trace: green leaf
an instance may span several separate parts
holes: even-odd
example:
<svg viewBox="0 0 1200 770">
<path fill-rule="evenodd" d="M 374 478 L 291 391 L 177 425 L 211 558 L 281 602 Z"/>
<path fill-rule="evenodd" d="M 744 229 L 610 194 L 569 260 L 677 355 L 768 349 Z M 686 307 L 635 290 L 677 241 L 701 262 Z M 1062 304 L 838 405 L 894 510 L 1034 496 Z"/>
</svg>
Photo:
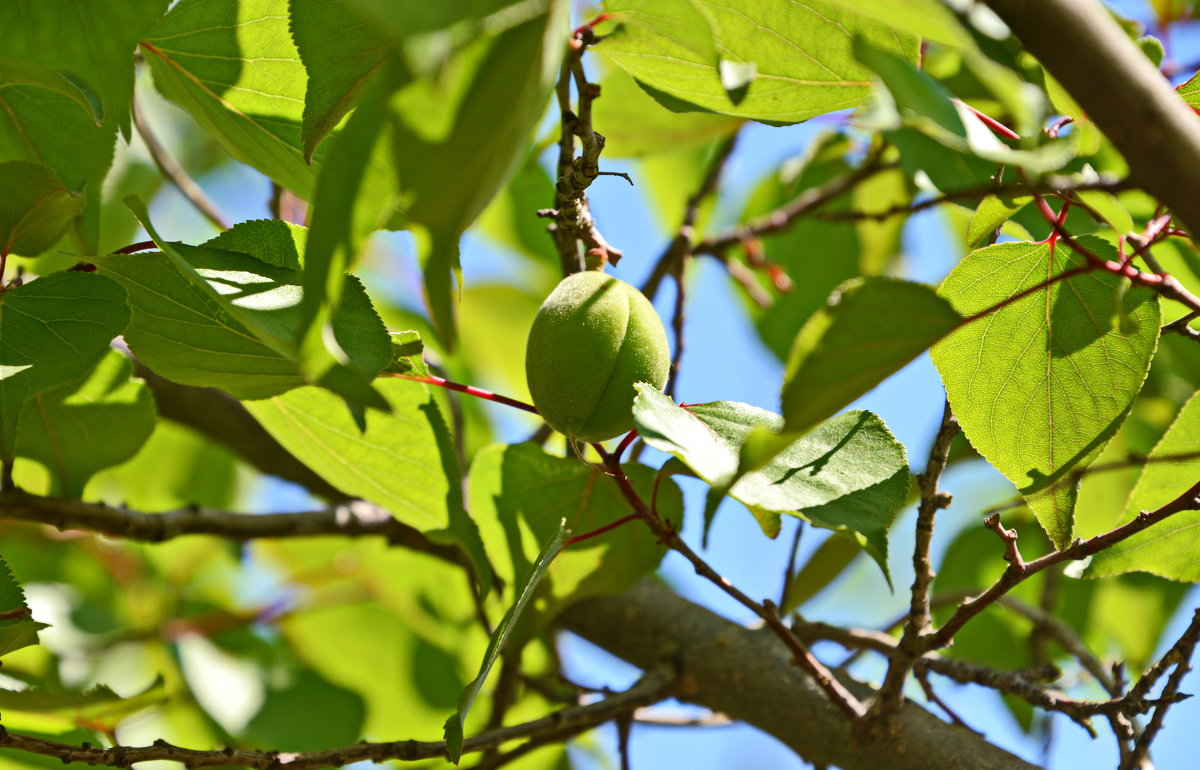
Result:
<svg viewBox="0 0 1200 770">
<path fill-rule="evenodd" d="M 199 247 L 157 241 L 170 252 L 110 256 L 95 260 L 100 271 L 119 281 L 129 294 L 134 316 L 126 338 L 139 360 L 163 376 L 180 383 L 221 388 L 240 398 L 264 398 L 306 383 L 291 342 L 299 321 L 307 230 L 275 219 L 244 222 Z M 383 369 L 391 359 L 391 347 L 386 331 L 357 279 L 349 277 L 344 286 L 341 301 L 332 321 L 334 336 L 352 364 L 371 375 Z"/>
<path fill-rule="evenodd" d="M 155 705 L 160 705 L 168 699 L 160 678 L 142 691 L 128 697 L 122 697 L 106 685 L 97 685 L 85 692 L 59 692 L 46 689 L 33 689 L 16 692 L 0 689 L 0 707 L 5 713 L 14 712 L 68 716 L 76 722 L 94 722 L 107 721 L 115 725 L 119 718 Z"/>
<path fill-rule="evenodd" d="M 1117 235 L 1125 235 L 1133 232 L 1135 228 L 1133 220 L 1129 213 L 1113 194 L 1099 190 L 1084 190 L 1077 193 L 1081 202 L 1095 213 L 1114 230 Z"/>
<path fill-rule="evenodd" d="M 117 125 L 127 141 L 130 136 L 130 108 L 134 83 L 134 54 L 137 43 L 153 24 L 167 10 L 168 0 L 126 0 L 122 2 L 99 4 L 74 2 L 70 0 L 41 0 L 33 4 L 7 3 L 0 6 L 0 49 L 8 57 L 69 72 L 72 77 L 85 79 L 100 95 L 104 122 Z"/>
<path fill-rule="evenodd" d="M 344 493 L 376 503 L 389 511 L 398 520 L 427 532 L 449 530 L 466 543 L 473 528 L 463 512 L 461 476 L 447 424 L 425 385 L 388 379 L 376 385 L 392 410 L 388 413 L 371 411 L 367 416 L 365 432 L 359 432 L 350 414 L 333 394 L 318 388 L 301 388 L 261 401 L 247 402 L 245 407 L 292 454 Z"/>
<path fill-rule="evenodd" d="M 1027 139 L 1018 150 L 1006 144 L 968 108 L 951 100 L 951 93 L 929 74 L 918 69 L 908 60 L 875 46 L 865 39 L 857 39 L 854 46 L 856 56 L 878 74 L 890 95 L 893 109 L 898 110 L 895 128 L 901 124 L 913 127 L 943 146 L 960 153 L 971 154 L 990 162 L 1018 166 L 1034 173 L 1044 173 L 1056 170 L 1074 158 L 1077 141 L 1072 134 L 1061 138 L 1050 138 L 1035 146 Z M 1033 139 L 1040 139 L 1040 131 Z"/>
<path fill-rule="evenodd" d="M 552 562 L 566 543 L 570 533 L 565 519 L 560 519 L 556 532 L 545 544 L 531 566 L 529 572 L 521 583 L 514 602 L 493 633 L 478 674 L 464 689 L 459 697 L 457 711 L 447 719 L 444 729 L 447 753 L 451 762 L 457 765 L 461 758 L 464 737 L 463 726 L 468 713 L 492 668 L 506 645 L 513 629 L 536 591 Z"/>
<path fill-rule="evenodd" d="M 970 35 L 959 22 L 949 7 L 937 0 L 874 0 L 864 3 L 853 0 L 831 0 L 833 4 L 847 11 L 870 17 L 902 33 L 949 46 L 974 46 Z"/>
<path fill-rule="evenodd" d="M 1177 92 L 1184 101 L 1195 110 L 1200 110 L 1200 70 L 1188 80 L 1176 88 Z"/>
<path fill-rule="evenodd" d="M 834 288 L 857 276 L 876 275 L 887 271 L 899 252 L 902 218 L 894 217 L 882 222 L 830 222 L 803 217 L 784 231 L 762 239 L 764 257 L 780 266 L 791 281 L 785 292 L 771 279 L 760 281 L 772 300 L 767 308 L 753 308 L 756 326 L 763 341 L 781 361 L 786 361 L 798 329 L 825 304 Z M 831 132 L 815 138 L 804 155 L 786 161 L 758 185 L 740 218 L 743 223 L 767 215 L 808 191 L 854 170 L 849 158 L 855 151 L 855 142 L 848 136 Z M 879 211 L 895 205 L 903 206 L 911 201 L 911 190 L 903 173 L 898 169 L 873 175 L 826 205 L 829 211 Z"/>
<path fill-rule="evenodd" d="M 289 0 L 290 29 L 298 52 L 308 74 L 301 130 L 301 141 L 305 160 L 310 162 L 318 144 L 327 137 L 357 103 L 371 77 L 387 62 L 390 54 L 386 32 L 380 22 L 362 14 L 350 0 Z"/>
<path fill-rule="evenodd" d="M 28 401 L 21 415 L 16 448 L 17 455 L 35 460 L 51 471 L 53 480 L 52 495 L 79 499 L 89 478 L 98 471 L 124 462 L 134 456 L 152 433 L 156 420 L 154 402 L 150 391 L 141 380 L 131 379 L 133 364 L 127 357 L 115 351 L 109 351 L 85 380 L 38 394 Z"/>
<path fill-rule="evenodd" d="M 93 92 L 78 78 L 51 67 L 41 66 L 15 59 L 0 59 L 0 89 L 25 86 L 45 90 L 62 97 L 76 105 L 84 111 L 94 127 L 100 127 L 103 123 L 103 107 Z"/>
<path fill-rule="evenodd" d="M 330 334 L 331 320 L 337 312 L 346 290 L 346 275 L 371 232 L 384 225 L 393 208 L 389 197 L 377 195 L 371 190 L 394 187 L 394 179 L 384 180 L 380 175 L 386 163 L 372 163 L 372 159 L 386 153 L 386 136 L 381 133 L 383 115 L 380 105 L 383 96 L 377 79 L 375 86 L 368 90 L 366 103 L 353 114 L 346 127 L 331 144 L 327 164 L 319 177 L 313 203 L 312 226 L 303 277 L 304 292 L 300 307 L 300 318 L 293 335 L 299 350 L 302 369 L 310 380 L 317 381 L 328 372 L 340 370 L 348 356 L 335 334 Z M 359 366 L 358 379 L 365 384 L 378 372 Z"/>
<path fill-rule="evenodd" d="M 46 166 L 22 161 L 0 162 L 0 188 L 6 192 L 0 200 L 0 255 L 15 254 L 34 256 L 52 247 L 83 208 L 84 200 L 80 195 L 68 191 L 53 170 Z"/>
<path fill-rule="evenodd" d="M 1017 225 L 1008 220 L 1033 200 L 1031 196 L 1027 196 L 1010 199 L 1002 199 L 997 196 L 989 195 L 982 200 L 976 209 L 968 227 L 966 244 L 968 249 L 974 250 L 989 245 L 995 232 L 1000 229 Z"/>
<path fill-rule="evenodd" d="M 945 299 L 940 298 L 930 286 L 888 278 L 878 277 L 852 280 L 835 291 L 826 307 L 809 319 L 796 338 L 790 354 L 781 397 L 786 432 L 803 433 L 874 388 L 960 324 L 963 320 Z"/>
<path fill-rule="evenodd" d="M 10 461 L 15 455 L 19 416 L 27 401 L 40 394 L 84 377 L 105 353 L 112 339 L 124 330 L 130 319 L 125 293 L 117 283 L 98 275 L 79 272 L 62 272 L 43 277 L 22 286 L 0 292 L 0 459 Z"/>
<path fill-rule="evenodd" d="M 400 332 L 390 332 L 392 347 L 392 359 L 385 371 L 390 373 L 417 376 L 428 376 L 428 369 L 423 357 L 423 351 L 424 347 L 419 333 L 415 331 L 404 331 Z"/>
<path fill-rule="evenodd" d="M 329 681 L 311 669 L 303 668 L 294 674 L 284 687 L 271 687 L 261 708 L 245 728 L 245 740 L 268 747 L 285 747 L 290 751 L 318 751 L 351 744 L 361 738 L 365 712 L 364 700 L 356 693 Z"/>
<path fill-rule="evenodd" d="M 219 510 L 235 508 L 238 500 L 239 480 L 246 478 L 246 470 L 237 460 L 231 450 L 204 439 L 198 434 L 171 421 L 163 419 L 158 421 L 154 431 L 139 453 L 130 461 L 116 468 L 101 472 L 90 481 L 87 490 L 89 499 L 121 501 L 133 509 L 145 511 L 170 510 L 194 504 Z"/>
<path fill-rule="evenodd" d="M 676 111 L 708 111 L 777 124 L 796 123 L 825 113 L 862 104 L 871 92 L 871 72 L 855 59 L 850 47 L 857 36 L 915 62 L 918 38 L 900 34 L 879 21 L 832 0 L 814 0 L 802 4 L 765 0 L 727 0 L 702 4 L 693 0 L 608 0 L 605 8 L 621 25 L 596 48 L 643 84 L 659 102 Z M 736 104 L 721 81 L 720 61 L 745 67 L 753 64 L 757 74 Z"/>
<path fill-rule="evenodd" d="M 877 415 L 862 411 L 845 413 L 827 421 L 800 438 L 788 441 L 784 449 L 756 470 L 739 475 L 740 449 L 754 429 L 781 430 L 784 421 L 778 415 L 738 402 L 716 402 L 678 407 L 666 396 L 648 387 L 639 387 L 633 410 L 639 434 L 648 445 L 679 458 L 704 480 L 745 504 L 752 511 L 788 513 L 825 528 L 853 531 L 886 573 L 886 530 L 906 500 L 909 487 L 906 453 Z"/>
<path fill-rule="evenodd" d="M 833 582 L 863 550 L 860 543 L 853 537 L 846 534 L 834 533 L 829 536 L 809 558 L 798 572 L 790 578 L 780 605 L 780 612 L 789 615 Z"/>
<path fill-rule="evenodd" d="M 1200 511 L 1185 510 L 1094 555 L 1083 574 L 1088 577 L 1100 577 L 1136 571 L 1147 572 L 1174 580 L 1200 583 L 1200 561 L 1195 534 L 1200 524 Z M 1200 477 L 1200 396 L 1194 395 L 1183 407 L 1167 432 L 1150 453 L 1126 507 L 1127 518 L 1134 518 L 1142 511 L 1153 511 L 1174 500 L 1194 485 Z"/>
<path fill-rule="evenodd" d="M 32 620 L 29 609 L 26 604 L 24 592 L 13 576 L 5 560 L 0 556 L 0 656 L 37 643 L 37 631 L 48 626 Z"/>
<path fill-rule="evenodd" d="M 1040 284 L 1087 263 L 1063 244 L 1017 243 L 996 245 L 968 254 L 946 279 L 939 291 L 969 321 L 932 348 L 951 405 L 968 439 L 985 458 L 1019 488 L 1056 547 L 1065 548 L 1071 540 L 1079 470 L 1087 466 L 1111 439 L 1144 381 L 1156 343 L 1160 318 L 1156 297 L 1146 289 L 1131 289 L 1121 299 L 1121 309 L 1136 327 L 1130 334 L 1112 327 L 1114 301 L 1122 279 L 1102 271 L 1082 272 L 1039 289 Z M 1077 239 L 1081 245 L 1106 260 L 1117 256 L 1109 243 L 1087 236 Z M 1028 294 L 990 313 L 986 312 L 1028 290 Z"/>
<path fill-rule="evenodd" d="M 743 120 L 721 115 L 698 113 L 681 114 L 667 109 L 650 96 L 623 68 L 609 66 L 600 79 L 603 95 L 593 104 L 593 122 L 605 137 L 604 157 L 642 157 L 699 146 L 733 133 L 743 124 Z M 604 51 L 603 45 L 595 50 Z"/>
<path fill-rule="evenodd" d="M 437 79 L 417 80 L 396 92 L 389 101 L 396 172 L 406 199 L 409 222 L 420 224 L 426 232 L 419 240 L 428 307 L 439 335 L 448 346 L 456 337 L 453 310 L 453 276 L 460 272 L 458 245 L 460 234 L 475 220 L 524 159 L 528 143 L 542 115 L 563 56 L 567 17 L 564 3 L 547 2 L 542 12 L 495 35 L 483 35 L 454 55 Z"/>
<path fill-rule="evenodd" d="M 573 458 L 561 458 L 546 453 L 532 443 L 509 446 L 492 446 L 479 451 L 472 465 L 468 485 L 469 505 L 499 576 L 510 583 L 528 572 L 541 543 L 555 532 L 562 517 L 575 535 L 588 533 L 617 521 L 633 512 L 615 483 L 600 471 Z M 645 527 L 633 521 L 602 535 L 575 543 L 557 558 L 543 591 L 547 598 L 537 609 L 541 626 L 568 605 L 594 595 L 620 593 L 657 567 L 665 552 Z M 680 525 L 683 507 L 679 490 L 672 481 L 660 482 L 657 498 L 658 514 Z M 625 471 L 637 491 L 648 504 L 653 499 L 654 471 L 642 465 L 626 464 Z"/>
<path fill-rule="evenodd" d="M 100 122 L 98 105 L 77 79 L 69 79 L 59 72 L 22 62 L 0 60 L 0 100 L 5 108 L 0 111 L 0 162 L 18 160 L 48 166 L 56 172 L 64 188 L 85 196 L 85 207 L 75 233 L 79 249 L 88 254 L 95 253 L 98 237 L 101 187 L 112 161 L 116 134 L 116 121 Z"/>
<path fill-rule="evenodd" d="M 308 77 L 288 28 L 288 0 L 181 0 L 158 22 L 140 44 L 159 92 L 188 112 L 232 157 L 258 170 L 304 199 L 311 199 L 319 161 L 309 167 L 302 151 L 301 131 Z"/>
</svg>

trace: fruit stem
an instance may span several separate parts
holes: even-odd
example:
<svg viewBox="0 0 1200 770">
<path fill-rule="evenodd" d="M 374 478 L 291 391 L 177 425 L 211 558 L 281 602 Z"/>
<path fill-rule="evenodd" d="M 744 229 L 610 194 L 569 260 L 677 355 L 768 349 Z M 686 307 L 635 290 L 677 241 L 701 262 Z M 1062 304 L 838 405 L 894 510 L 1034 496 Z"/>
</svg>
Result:
<svg viewBox="0 0 1200 770">
<path fill-rule="evenodd" d="M 586 533 L 571 538 L 567 540 L 563 547 L 569 547 L 577 543 L 599 536 L 608 532 L 631 521 L 643 518 L 642 512 L 634 512 L 606 525 Z"/>
<path fill-rule="evenodd" d="M 616 447 L 613 454 L 618 460 L 629 446 L 639 436 L 636 428 L 627 433 Z"/>
<path fill-rule="evenodd" d="M 463 393 L 523 410 L 535 414 L 539 414 L 537 410 L 533 405 L 480 388 L 451 381 L 433 375 L 419 376 L 388 372 L 383 375 L 387 376 L 432 385 Z"/>
</svg>

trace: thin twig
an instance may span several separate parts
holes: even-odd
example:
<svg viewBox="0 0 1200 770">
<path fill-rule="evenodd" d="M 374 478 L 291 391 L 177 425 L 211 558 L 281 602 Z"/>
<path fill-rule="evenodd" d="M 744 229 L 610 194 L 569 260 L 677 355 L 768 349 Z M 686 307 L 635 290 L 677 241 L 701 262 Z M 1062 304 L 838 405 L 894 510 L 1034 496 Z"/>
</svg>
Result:
<svg viewBox="0 0 1200 770">
<path fill-rule="evenodd" d="M 1200 342 L 1200 331 L 1190 327 L 1190 322 L 1200 316 L 1200 310 L 1196 310 L 1191 312 L 1171 323 L 1164 325 L 1160 330 L 1160 334 L 1165 334 L 1174 333 L 1196 342 Z"/>
<path fill-rule="evenodd" d="M 839 222 L 868 220 L 881 221 L 897 216 L 907 216 L 950 203 L 975 200 L 992 195 L 1004 198 L 1022 197 L 1041 193 L 1066 195 L 1074 192 L 1087 191 L 1118 192 L 1136 188 L 1136 184 L 1128 179 L 1111 179 L 1107 178 L 1077 183 L 1066 179 L 1050 177 L 1040 182 L 1025 181 L 978 186 L 944 193 L 938 196 L 908 204 L 901 204 L 876 211 L 833 211 L 816 213 L 815 217 L 824 221 Z"/>
<path fill-rule="evenodd" d="M 870 717 L 884 724 L 902 707 L 904 683 L 913 664 L 929 649 L 927 635 L 931 623 L 930 596 L 934 575 L 931 553 L 936 515 L 938 511 L 951 505 L 951 496 L 938 488 L 942 474 L 947 464 L 950 446 L 960 429 L 949 402 L 945 402 L 941 423 L 929 453 L 925 471 L 918 476 L 921 495 L 917 518 L 915 542 L 913 555 L 914 579 L 911 590 L 910 608 L 896 653 L 892 657 L 882 685 L 871 708 Z"/>
<path fill-rule="evenodd" d="M 865 708 L 810 651 L 782 620 L 774 603 L 769 600 L 758 602 L 752 599 L 717 572 L 684 542 L 672 524 L 662 519 L 645 503 L 621 468 L 619 462 L 599 444 L 592 445 L 604 460 L 609 476 L 613 478 L 623 496 L 664 545 L 680 554 L 691 563 L 695 571 L 766 622 L 767 626 L 779 637 L 793 654 L 793 662 L 808 674 L 829 698 L 831 703 L 852 719 L 860 718 L 866 712 Z"/>
<path fill-rule="evenodd" d="M 534 414 L 538 414 L 537 408 L 530 404 L 480 388 L 451 381 L 444 378 L 432 375 L 426 376 L 404 374 L 392 372 L 385 372 L 380 376 L 391 377 L 431 385 L 458 392 L 526 411 Z"/>
<path fill-rule="evenodd" d="M 1114 545 L 1181 511 L 1200 509 L 1200 481 L 1179 496 L 1154 511 L 1143 511 L 1131 521 L 1110 531 L 1085 540 L 1077 540 L 1064 550 L 1056 551 L 1034 560 L 1019 567 L 1011 563 L 998 580 L 983 593 L 962 603 L 951 617 L 931 638 L 931 647 L 943 647 L 949 645 L 955 635 L 969 620 L 1025 579 L 1049 567 L 1062 562 L 1082 559 Z"/>
<path fill-rule="evenodd" d="M 813 212 L 868 178 L 885 170 L 895 168 L 894 164 L 882 163 L 877 154 L 871 156 L 859 167 L 822 185 L 808 189 L 788 203 L 772 212 L 746 223 L 709 237 L 695 244 L 692 250 L 694 254 L 708 254 L 723 259 L 726 251 L 746 241 L 784 230 L 800 218 Z"/>
<path fill-rule="evenodd" d="M 1175 667 L 1164 688 L 1154 713 L 1131 753 L 1121 766 L 1121 770 L 1132 770 L 1141 764 L 1143 759 L 1148 755 L 1150 746 L 1163 726 L 1165 715 L 1171 705 L 1188 696 L 1180 696 L 1179 689 L 1182 680 L 1191 669 L 1190 660 L 1200 639 L 1200 609 L 1197 609 L 1188 628 L 1162 660 L 1171 659 Z"/>
<path fill-rule="evenodd" d="M 204 192 L 200 187 L 170 155 L 150 129 L 135 98 L 132 103 L 132 113 L 134 126 L 145 145 L 153 161 L 160 171 L 202 215 L 220 230 L 228 230 L 230 221 Z"/>
<path fill-rule="evenodd" d="M 662 281 L 666 276 L 675 272 L 678 264 L 693 252 L 692 243 L 695 236 L 695 224 L 699 216 L 700 207 L 704 200 L 715 193 L 724 169 L 737 144 L 739 133 L 735 131 L 718 148 L 697 190 L 688 198 L 680 224 L 672 240 L 660 255 L 642 288 L 643 293 L 651 300 L 656 296 Z"/>
<path fill-rule="evenodd" d="M 445 758 L 445 741 L 421 741 L 365 742 L 338 748 L 308 752 L 257 751 L 238 749 L 197 750 L 176 746 L 160 739 L 149 746 L 96 747 L 86 743 L 78 746 L 12 732 L 0 726 L 0 747 L 59 759 L 65 764 L 72 762 L 124 768 L 137 763 L 156 760 L 168 760 L 178 762 L 189 768 L 220 766 L 238 766 L 267 770 L 313 770 L 324 767 L 339 767 L 361 761 L 381 762 L 391 760 L 410 761 Z M 466 739 L 463 748 L 464 753 L 481 752 L 521 738 L 535 739 L 552 735 L 559 741 L 563 733 L 574 734 L 604 723 L 666 697 L 674 686 L 674 674 L 653 669 L 628 690 L 595 703 L 567 708 L 544 717 L 518 725 L 491 730 Z"/>
<path fill-rule="evenodd" d="M 539 210 L 538 215 L 553 220 L 550 228 L 559 256 L 563 274 L 567 275 L 585 269 L 586 261 L 580 253 L 580 242 L 585 246 L 588 255 L 601 262 L 617 264 L 623 253 L 608 243 L 600 233 L 590 212 L 586 191 L 599 174 L 599 157 L 605 145 L 605 138 L 593 129 L 591 104 L 600 94 L 600 85 L 587 81 L 582 62 L 583 53 L 595 38 L 590 28 L 584 27 L 578 38 L 571 40 L 562 67 L 556 89 L 561 118 L 561 127 L 554 208 Z M 572 111 L 570 97 L 572 80 L 576 86 L 578 112 Z M 575 137 L 580 139 L 582 154 L 575 158 Z"/>
<path fill-rule="evenodd" d="M 459 548 L 432 542 L 417 530 L 396 520 L 386 510 L 365 501 L 355 501 L 321 511 L 254 515 L 192 507 L 160 513 L 147 513 L 95 503 L 37 496 L 20 490 L 0 491 L 0 519 L 49 525 L 61 530 L 83 530 L 136 541 L 156 543 L 190 535 L 212 535 L 240 542 L 258 539 L 328 536 L 361 537 L 381 536 L 387 539 L 389 543 L 428 553 L 455 564 L 468 565 Z"/>
</svg>

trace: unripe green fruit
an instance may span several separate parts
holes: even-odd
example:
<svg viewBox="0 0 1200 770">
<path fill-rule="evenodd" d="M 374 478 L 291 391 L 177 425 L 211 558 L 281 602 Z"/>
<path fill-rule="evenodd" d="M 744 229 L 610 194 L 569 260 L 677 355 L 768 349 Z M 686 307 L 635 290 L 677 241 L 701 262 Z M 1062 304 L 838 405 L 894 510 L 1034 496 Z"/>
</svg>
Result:
<svg viewBox="0 0 1200 770">
<path fill-rule="evenodd" d="M 527 383 L 535 405 L 550 427 L 576 439 L 597 443 L 633 429 L 632 403 L 636 394 L 633 385 L 644 381 L 661 390 L 666 383 L 670 362 L 667 338 L 661 321 L 648 299 L 638 289 L 599 271 L 586 271 L 566 277 L 543 303 L 531 327 L 526 350 Z"/>
</svg>

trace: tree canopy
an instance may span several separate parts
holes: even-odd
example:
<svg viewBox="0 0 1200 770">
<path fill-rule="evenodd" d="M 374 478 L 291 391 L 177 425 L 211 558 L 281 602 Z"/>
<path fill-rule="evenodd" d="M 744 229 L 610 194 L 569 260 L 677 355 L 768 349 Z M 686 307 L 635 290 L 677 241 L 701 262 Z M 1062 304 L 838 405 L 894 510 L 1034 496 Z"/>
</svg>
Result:
<svg viewBox="0 0 1200 770">
<path fill-rule="evenodd" d="M 0 767 L 181 765 L 320 768 L 372 761 L 404 767 L 567 768 L 606 762 L 593 730 L 615 724 L 620 766 L 630 766 L 629 736 L 665 723 L 698 732 L 745 721 L 818 768 L 1028 768 L 1034 756 L 995 737 L 958 705 L 950 681 L 986 693 L 1027 735 L 1050 744 L 1062 729 L 1100 736 L 1114 769 L 1149 768 L 1155 739 L 1178 724 L 1200 622 L 1188 585 L 1200 581 L 1200 254 L 1200 83 L 1169 36 L 1192 20 L 1191 2 L 1152 2 L 1152 32 L 1093 1 L 606 0 L 597 10 L 558 0 L 417 3 L 374 0 L 44 0 L 0 9 Z M 861 400 L 928 353 L 944 391 L 944 410 L 919 453 Z M 679 372 L 723 365 L 722 344 L 760 348 L 779 370 L 772 403 L 692 399 Z M 717 517 L 747 536 L 754 564 L 786 563 L 772 596 L 728 578 L 709 541 Z M 526 379 L 525 342 L 540 305 L 565 276 L 603 270 L 640 286 L 596 279 L 534 344 L 528 377 L 548 419 L 580 441 L 541 422 Z M 870 564 L 864 605 L 890 592 L 904 599 L 900 617 L 821 618 L 812 600 Z M 596 191 L 602 177 L 648 208 L 666 238 L 653 246 L 622 242 Z M 715 267 L 744 334 L 731 342 L 688 333 L 706 309 L 694 294 L 698 272 Z M 634 684 L 615 691 L 583 676 L 562 639 L 573 633 L 641 670 Z M 763 127 L 804 142 L 795 156 L 739 188 L 728 178 Z M 913 279 L 934 248 L 913 235 L 932 212 L 955 263 L 937 282 Z M 960 468 L 990 469 L 997 484 L 948 494 L 944 477 Z M 740 616 L 693 600 L 698 585 L 718 592 Z M 217 195 L 214 180 L 231 167 L 249 184 Z M 657 573 L 667 554 L 688 568 L 686 582 Z M 661 309 L 671 348 L 664 354 L 653 312 L 637 291 Z M 601 442 L 593 424 L 635 426 Z M 661 704 L 674 699 L 699 707 L 682 719 Z"/>
</svg>

